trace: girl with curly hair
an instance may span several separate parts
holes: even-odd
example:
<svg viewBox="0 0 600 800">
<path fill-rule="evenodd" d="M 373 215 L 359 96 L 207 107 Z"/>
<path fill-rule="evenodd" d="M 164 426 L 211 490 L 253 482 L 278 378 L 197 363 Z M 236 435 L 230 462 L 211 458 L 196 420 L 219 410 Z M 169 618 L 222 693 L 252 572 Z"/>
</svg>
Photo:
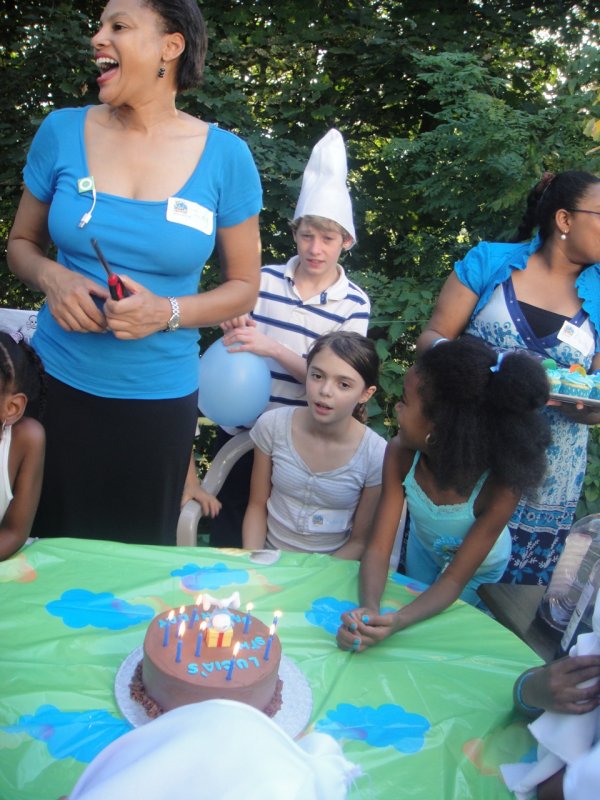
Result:
<svg viewBox="0 0 600 800">
<path fill-rule="evenodd" d="M 563 369 L 577 364 L 590 374 L 600 370 L 600 178 L 587 172 L 570 170 L 556 174 L 545 173 L 528 195 L 525 213 L 512 242 L 480 242 L 457 263 L 443 287 L 433 313 L 417 343 L 417 354 L 441 338 L 453 339 L 465 333 L 477 337 L 498 349 L 530 351 L 544 358 L 551 358 Z M 552 444 L 547 452 L 548 466 L 545 481 L 536 493 L 524 493 L 509 523 L 512 541 L 511 558 L 503 582 L 547 585 L 561 552 L 575 514 L 585 474 L 589 426 L 600 423 L 600 410 L 582 403 L 574 404 L 552 400 L 544 412 L 551 426 Z"/>
<path fill-rule="evenodd" d="M 440 613 L 458 598 L 477 605 L 477 586 L 500 580 L 508 562 L 512 544 L 507 525 L 524 489 L 531 490 L 542 481 L 546 467 L 545 451 L 550 439 L 548 424 L 539 410 L 548 400 L 548 385 L 544 369 L 534 358 L 522 353 L 497 354 L 491 347 L 473 337 L 443 343 L 425 352 L 405 376 L 403 392 L 396 409 L 399 432 L 387 447 L 384 463 L 382 491 L 371 534 L 361 562 L 359 577 L 360 607 L 343 615 L 337 642 L 342 649 L 361 650 L 415 623 Z M 406 574 L 430 586 L 408 605 L 394 613 L 381 614 L 379 604 L 386 583 L 389 561 L 405 497 L 410 519 L 406 558 Z"/>
</svg>

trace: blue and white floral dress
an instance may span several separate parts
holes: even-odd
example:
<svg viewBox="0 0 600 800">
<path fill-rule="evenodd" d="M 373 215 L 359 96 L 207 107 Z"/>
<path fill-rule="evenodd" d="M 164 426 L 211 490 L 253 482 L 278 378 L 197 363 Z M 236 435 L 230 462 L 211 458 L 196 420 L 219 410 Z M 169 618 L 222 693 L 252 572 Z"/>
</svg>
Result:
<svg viewBox="0 0 600 800">
<path fill-rule="evenodd" d="M 456 265 L 456 273 L 460 281 L 479 294 L 480 299 L 464 332 L 481 338 L 496 348 L 510 350 L 528 350 L 542 357 L 552 357 L 562 368 L 579 363 L 588 371 L 595 352 L 599 350 L 598 332 L 600 328 L 600 268 L 596 265 L 586 268 L 577 279 L 576 286 L 583 303 L 582 308 L 570 321 L 588 335 L 594 344 L 592 351 L 586 354 L 558 338 L 557 332 L 542 338 L 536 337 L 522 313 L 514 292 L 511 275 L 514 269 L 524 269 L 529 255 L 540 245 L 538 238 L 531 243 L 516 245 L 482 243 L 467 254 L 466 258 Z M 503 582 L 542 584 L 548 583 L 572 522 L 580 494 L 587 462 L 588 426 L 568 420 L 557 408 L 545 407 L 543 411 L 550 423 L 552 440 L 547 452 L 548 468 L 545 480 L 538 489 L 523 495 L 509 524 L 512 541 L 512 554 Z"/>
</svg>

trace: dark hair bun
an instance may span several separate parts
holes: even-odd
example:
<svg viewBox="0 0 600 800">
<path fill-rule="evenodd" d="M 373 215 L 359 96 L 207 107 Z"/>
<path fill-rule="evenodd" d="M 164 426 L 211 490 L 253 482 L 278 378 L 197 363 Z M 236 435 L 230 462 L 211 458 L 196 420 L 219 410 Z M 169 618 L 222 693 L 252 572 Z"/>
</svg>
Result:
<svg viewBox="0 0 600 800">
<path fill-rule="evenodd" d="M 492 373 L 492 379 L 489 384 L 487 395 L 487 401 L 492 408 L 520 413 L 533 410 L 541 407 L 548 401 L 549 387 L 544 368 L 535 358 L 525 353 L 505 353 L 500 363 L 499 369 Z"/>
<path fill-rule="evenodd" d="M 496 352 L 480 339 L 468 335 L 456 340 L 440 344 L 423 354 L 417 363 L 417 369 L 427 374 L 428 392 L 433 403 L 444 402 L 451 404 L 483 404 L 492 375 L 490 369 L 496 362 Z"/>
</svg>

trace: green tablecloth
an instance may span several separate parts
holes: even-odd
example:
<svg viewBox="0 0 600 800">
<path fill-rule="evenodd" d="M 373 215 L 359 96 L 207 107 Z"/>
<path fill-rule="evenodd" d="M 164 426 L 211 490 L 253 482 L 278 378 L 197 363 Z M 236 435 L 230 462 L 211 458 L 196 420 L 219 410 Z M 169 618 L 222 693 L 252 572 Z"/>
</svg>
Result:
<svg viewBox="0 0 600 800">
<path fill-rule="evenodd" d="M 114 697 L 115 674 L 126 656 L 141 644 L 149 621 L 158 612 L 193 602 L 201 591 L 225 598 L 238 589 L 243 603 L 253 602 L 255 615 L 269 625 L 276 608 L 284 613 L 277 629 L 286 655 L 301 668 L 313 692 L 311 727 L 337 737 L 348 759 L 360 764 L 365 773 L 350 794 L 355 798 L 415 798 L 419 800 L 481 800 L 511 797 L 499 776 L 498 765 L 526 758 L 533 744 L 523 720 L 512 712 L 511 687 L 518 673 L 540 661 L 526 645 L 483 613 L 459 602 L 441 615 L 397 635 L 365 653 L 349 654 L 337 649 L 334 636 L 341 612 L 356 605 L 358 564 L 325 556 L 284 553 L 274 566 L 253 565 L 245 551 L 131 546 L 117 543 L 67 539 L 41 540 L 0 565 L 0 800 L 53 800 L 68 793 L 85 767 L 102 748 L 131 728 L 120 713 Z M 421 587 L 396 574 L 389 579 L 382 606 L 396 609 L 409 601 Z"/>
</svg>

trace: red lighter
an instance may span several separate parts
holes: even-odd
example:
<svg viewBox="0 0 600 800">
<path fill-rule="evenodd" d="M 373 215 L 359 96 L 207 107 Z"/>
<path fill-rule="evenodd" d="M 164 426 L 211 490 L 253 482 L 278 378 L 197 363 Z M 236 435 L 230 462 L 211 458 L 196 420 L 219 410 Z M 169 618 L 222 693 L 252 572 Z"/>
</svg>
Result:
<svg viewBox="0 0 600 800">
<path fill-rule="evenodd" d="M 108 276 L 108 283 L 110 294 L 112 299 L 117 300 L 130 296 L 130 293 L 116 273 L 112 272 L 104 256 L 96 239 L 92 237 L 91 243 L 95 251 L 100 262 L 106 271 Z"/>
</svg>

